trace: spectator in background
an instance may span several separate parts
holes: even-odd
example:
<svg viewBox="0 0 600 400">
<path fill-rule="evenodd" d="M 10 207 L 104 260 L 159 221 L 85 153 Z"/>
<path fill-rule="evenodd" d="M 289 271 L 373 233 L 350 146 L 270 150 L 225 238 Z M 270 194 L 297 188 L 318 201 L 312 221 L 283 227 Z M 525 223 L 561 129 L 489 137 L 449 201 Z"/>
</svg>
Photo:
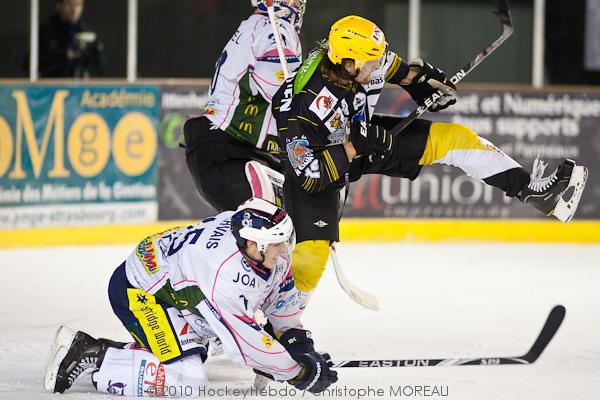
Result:
<svg viewBox="0 0 600 400">
<path fill-rule="evenodd" d="M 40 77 L 64 77 L 85 78 L 102 75 L 103 63 L 102 57 L 103 45 L 98 39 L 97 34 L 90 29 L 82 19 L 82 15 L 84 7 L 84 0 L 55 0 L 56 13 L 51 16 L 40 28 L 39 72 Z"/>
</svg>

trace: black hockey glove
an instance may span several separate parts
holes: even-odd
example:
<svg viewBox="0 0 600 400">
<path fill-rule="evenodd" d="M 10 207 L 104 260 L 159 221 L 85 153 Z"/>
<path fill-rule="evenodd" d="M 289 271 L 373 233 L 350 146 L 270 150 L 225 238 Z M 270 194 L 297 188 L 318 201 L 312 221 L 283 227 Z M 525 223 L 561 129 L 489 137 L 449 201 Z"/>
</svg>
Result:
<svg viewBox="0 0 600 400">
<path fill-rule="evenodd" d="M 311 331 L 293 328 L 284 332 L 278 340 L 295 361 L 300 362 L 296 357 L 308 353 L 315 352 L 314 347 L 314 343 L 312 339 Z M 269 334 L 274 337 L 273 328 L 269 321 L 263 328 Z M 274 378 L 269 374 L 256 369 L 253 369 L 255 373 L 266 377 L 270 379 Z"/>
<path fill-rule="evenodd" d="M 362 122 L 356 122 L 351 124 L 349 138 L 353 145 L 358 155 L 378 155 L 382 156 L 391 151 L 393 144 L 393 138 L 389 131 L 388 131 L 382 127 L 361 121 Z"/>
<path fill-rule="evenodd" d="M 286 349 L 293 359 L 297 361 L 296 356 L 301 354 L 310 353 L 315 351 L 311 333 L 311 331 L 293 328 L 284 332 L 278 340 L 282 345 Z"/>
<path fill-rule="evenodd" d="M 302 365 L 303 369 L 300 374 L 301 378 L 297 377 L 287 382 L 301 390 L 306 390 L 314 394 L 320 393 L 338 380 L 337 372 L 330 369 L 333 364 L 329 355 L 325 353 L 310 352 L 302 355 L 298 355 L 296 361 Z"/>
<path fill-rule="evenodd" d="M 411 70 L 418 70 L 417 74 L 413 78 L 410 84 L 402 86 L 420 106 L 425 105 L 425 99 L 440 91 L 442 95 L 438 98 L 434 99 L 434 103 L 430 106 L 429 110 L 435 112 L 442 110 L 456 103 L 456 98 L 455 94 L 456 88 L 454 84 L 449 80 L 441 69 L 434 67 L 420 58 L 411 61 L 409 65 Z"/>
</svg>

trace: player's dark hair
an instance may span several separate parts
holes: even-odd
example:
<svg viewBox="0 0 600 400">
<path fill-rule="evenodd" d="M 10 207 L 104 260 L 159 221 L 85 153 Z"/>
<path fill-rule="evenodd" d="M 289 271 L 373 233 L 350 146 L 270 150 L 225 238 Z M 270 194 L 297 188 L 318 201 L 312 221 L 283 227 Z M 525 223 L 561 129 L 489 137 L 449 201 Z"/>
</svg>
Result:
<svg viewBox="0 0 600 400">
<path fill-rule="evenodd" d="M 344 67 L 345 64 L 349 62 L 353 62 L 353 60 L 348 58 L 344 58 L 340 64 L 335 64 L 331 61 L 327 55 L 321 60 L 320 67 L 322 74 L 327 77 L 329 76 L 329 72 L 333 72 L 334 75 L 344 80 L 348 80 L 352 81 L 355 77 L 350 74 Z M 327 54 L 328 49 L 326 41 L 317 41 L 316 44 L 318 50 L 325 52 Z"/>
</svg>

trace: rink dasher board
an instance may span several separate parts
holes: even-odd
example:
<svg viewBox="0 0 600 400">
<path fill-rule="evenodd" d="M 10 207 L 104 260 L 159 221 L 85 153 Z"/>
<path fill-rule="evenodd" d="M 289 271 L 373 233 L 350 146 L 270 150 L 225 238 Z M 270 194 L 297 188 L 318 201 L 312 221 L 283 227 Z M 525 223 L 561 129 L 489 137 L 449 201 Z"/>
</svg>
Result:
<svg viewBox="0 0 600 400">
<path fill-rule="evenodd" d="M 398 242 L 402 241 L 415 242 L 515 242 L 564 243 L 594 244 L 600 242 L 600 222 L 593 220 L 582 220 L 564 224 L 554 220 L 497 220 L 417 219 L 371 218 L 367 219 L 347 218 L 340 222 L 340 242 Z M 0 228 L 0 248 L 84 245 L 113 245 L 134 244 L 149 234 L 163 231 L 169 228 L 197 223 L 198 221 L 181 220 L 138 224 L 135 220 L 128 224 L 87 226 L 47 227 L 4 230 Z M 155 202 L 142 205 L 138 203 L 128 206 L 136 209 L 130 210 L 133 215 L 143 213 L 156 216 Z M 116 205 L 107 205 L 114 210 Z M 129 212 L 124 205 L 123 212 Z"/>
</svg>

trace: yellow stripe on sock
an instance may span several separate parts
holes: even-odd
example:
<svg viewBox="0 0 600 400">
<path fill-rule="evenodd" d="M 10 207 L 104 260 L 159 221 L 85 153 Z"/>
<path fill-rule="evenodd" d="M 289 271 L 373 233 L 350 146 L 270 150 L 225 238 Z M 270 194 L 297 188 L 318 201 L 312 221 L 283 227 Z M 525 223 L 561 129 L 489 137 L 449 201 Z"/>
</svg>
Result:
<svg viewBox="0 0 600 400">
<path fill-rule="evenodd" d="M 467 127 L 463 125 L 454 123 L 442 123 L 434 122 L 431 125 L 424 153 L 419 161 L 419 165 L 429 165 L 445 157 L 450 150 L 481 150 L 494 151 L 481 143 L 477 134 Z"/>
</svg>

